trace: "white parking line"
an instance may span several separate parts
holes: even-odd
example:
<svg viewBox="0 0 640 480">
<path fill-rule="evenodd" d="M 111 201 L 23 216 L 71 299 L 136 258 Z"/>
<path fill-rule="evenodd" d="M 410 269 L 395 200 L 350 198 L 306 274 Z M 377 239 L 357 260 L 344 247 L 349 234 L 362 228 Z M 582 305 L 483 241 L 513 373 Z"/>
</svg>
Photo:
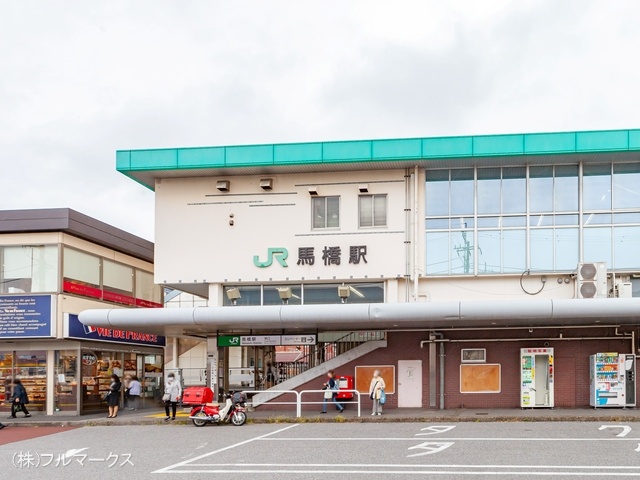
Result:
<svg viewBox="0 0 640 480">
<path fill-rule="evenodd" d="M 577 469 L 596 470 L 600 469 L 613 470 L 640 470 L 640 466 L 612 466 L 608 465 L 600 466 L 582 466 L 542 465 L 494 465 L 496 464 L 482 465 L 446 464 L 372 464 L 341 464 L 340 466 L 344 468 L 431 468 L 450 468 L 485 469 L 489 468 L 496 469 L 561 469 L 566 470 Z M 324 469 L 336 469 L 336 464 L 307 463 L 289 463 L 285 464 L 267 463 L 216 463 L 215 467 L 250 467 L 255 468 L 259 467 L 282 468 L 286 466 L 291 467 L 304 467 Z M 212 466 L 215 464 L 193 464 L 192 462 L 191 467 L 199 466 L 206 467 Z"/>
<path fill-rule="evenodd" d="M 152 472 L 153 473 L 184 473 L 184 471 L 175 472 L 171 472 L 172 469 L 187 465 L 193 462 L 225 451 L 230 450 L 249 443 L 271 436 L 298 426 L 300 424 L 294 424 L 275 431 L 234 444 L 184 461 L 175 464 Z"/>
<path fill-rule="evenodd" d="M 640 438 L 560 438 L 556 437 L 546 438 L 508 437 L 476 437 L 472 438 L 456 437 L 445 437 L 439 438 L 430 436 L 429 441 L 508 441 L 562 441 L 599 442 L 608 441 L 619 442 L 632 441 L 639 442 Z M 280 438 L 259 438 L 258 440 L 273 442 L 277 441 L 282 442 L 291 441 L 289 442 L 304 441 L 320 442 L 351 441 L 411 441 L 413 442 L 422 440 L 414 437 L 405 438 L 403 437 L 394 438 L 356 437 L 316 437 L 312 438 L 298 437 L 284 437 Z"/>
</svg>

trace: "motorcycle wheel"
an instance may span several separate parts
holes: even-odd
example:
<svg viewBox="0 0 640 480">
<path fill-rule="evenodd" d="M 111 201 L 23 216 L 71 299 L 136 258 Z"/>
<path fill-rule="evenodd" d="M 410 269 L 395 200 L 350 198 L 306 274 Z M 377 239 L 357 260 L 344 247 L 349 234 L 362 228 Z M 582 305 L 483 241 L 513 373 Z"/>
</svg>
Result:
<svg viewBox="0 0 640 480">
<path fill-rule="evenodd" d="M 236 426 L 241 426 L 245 424 L 247 419 L 246 413 L 242 412 L 234 412 L 231 418 L 231 423 Z"/>
<path fill-rule="evenodd" d="M 207 416 L 205 412 L 201 410 L 195 414 L 194 417 L 200 417 L 198 418 L 193 418 L 192 420 L 193 424 L 197 427 L 201 427 L 205 426 L 207 422 L 206 418 Z"/>
</svg>

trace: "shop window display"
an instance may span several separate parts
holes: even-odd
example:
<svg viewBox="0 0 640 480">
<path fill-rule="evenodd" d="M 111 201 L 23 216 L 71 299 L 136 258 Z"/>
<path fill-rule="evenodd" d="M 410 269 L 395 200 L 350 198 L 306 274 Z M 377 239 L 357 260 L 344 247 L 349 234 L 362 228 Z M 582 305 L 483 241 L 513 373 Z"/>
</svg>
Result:
<svg viewBox="0 0 640 480">
<path fill-rule="evenodd" d="M 91 411 L 104 410 L 105 405 L 101 400 L 109 390 L 110 382 L 110 375 L 115 374 L 122 378 L 123 372 L 123 368 L 122 355 L 114 352 L 97 352 L 88 350 L 82 352 L 82 402 L 83 412 Z"/>
<path fill-rule="evenodd" d="M 55 395 L 55 411 L 77 411 L 77 390 L 78 386 L 77 365 L 78 355 L 76 350 L 66 350 L 64 351 L 56 351 L 55 386 L 56 384 Z"/>
<path fill-rule="evenodd" d="M 7 404 L 12 395 L 13 383 L 13 379 L 20 379 L 25 388 L 30 401 L 29 406 L 29 410 L 42 411 L 46 409 L 46 351 L 19 351 L 8 353 L 0 354 L 0 373 L 2 382 L 0 395 L 0 399 Z M 3 408 L 9 410 L 6 404 Z"/>
</svg>

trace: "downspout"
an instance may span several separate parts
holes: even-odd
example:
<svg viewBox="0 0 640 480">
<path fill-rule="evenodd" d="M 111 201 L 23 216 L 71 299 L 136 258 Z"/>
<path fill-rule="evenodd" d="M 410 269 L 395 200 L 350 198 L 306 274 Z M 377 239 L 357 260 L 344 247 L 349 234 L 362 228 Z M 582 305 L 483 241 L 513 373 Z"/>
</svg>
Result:
<svg viewBox="0 0 640 480">
<path fill-rule="evenodd" d="M 418 302 L 419 288 L 419 267 L 418 263 L 419 255 L 418 248 L 419 232 L 418 227 L 419 223 L 418 206 L 418 185 L 419 187 L 418 177 L 419 169 L 417 165 L 414 168 L 414 185 L 413 192 L 414 204 L 413 208 L 414 212 L 413 253 L 413 272 L 414 302 Z"/>
<path fill-rule="evenodd" d="M 439 343 L 439 355 L 440 359 L 439 366 L 439 410 L 445 410 L 445 347 L 444 343 L 449 340 L 445 340 L 443 334 L 438 332 L 429 332 L 429 340 L 420 342 L 421 349 L 425 343 L 429 343 L 429 406 L 432 408 L 436 407 L 436 347 L 435 343 Z"/>
<path fill-rule="evenodd" d="M 411 208 L 410 203 L 411 205 L 410 189 L 411 191 L 410 180 L 411 175 L 409 169 L 405 169 L 405 205 L 404 209 L 405 213 L 405 274 L 404 278 L 405 282 L 405 303 L 409 303 L 410 298 L 409 283 L 411 272 L 411 235 L 410 231 L 411 225 L 411 219 L 410 214 Z"/>
</svg>

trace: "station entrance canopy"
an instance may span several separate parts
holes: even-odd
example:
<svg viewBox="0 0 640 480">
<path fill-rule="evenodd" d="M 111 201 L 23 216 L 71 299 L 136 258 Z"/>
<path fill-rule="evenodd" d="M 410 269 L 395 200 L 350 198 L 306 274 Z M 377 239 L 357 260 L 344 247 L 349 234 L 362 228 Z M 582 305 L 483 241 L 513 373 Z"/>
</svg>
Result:
<svg viewBox="0 0 640 480">
<path fill-rule="evenodd" d="M 574 299 L 502 301 L 459 301 L 373 304 L 307 305 L 212 307 L 157 309 L 126 309 L 86 310 L 80 314 L 80 322 L 89 326 L 140 331 L 166 335 L 215 335 L 219 332 L 283 332 L 290 333 L 316 331 L 392 330 L 432 330 L 452 328 L 466 329 L 507 327 L 514 328 L 561 326 L 640 325 L 640 298 L 611 299 Z"/>
</svg>

